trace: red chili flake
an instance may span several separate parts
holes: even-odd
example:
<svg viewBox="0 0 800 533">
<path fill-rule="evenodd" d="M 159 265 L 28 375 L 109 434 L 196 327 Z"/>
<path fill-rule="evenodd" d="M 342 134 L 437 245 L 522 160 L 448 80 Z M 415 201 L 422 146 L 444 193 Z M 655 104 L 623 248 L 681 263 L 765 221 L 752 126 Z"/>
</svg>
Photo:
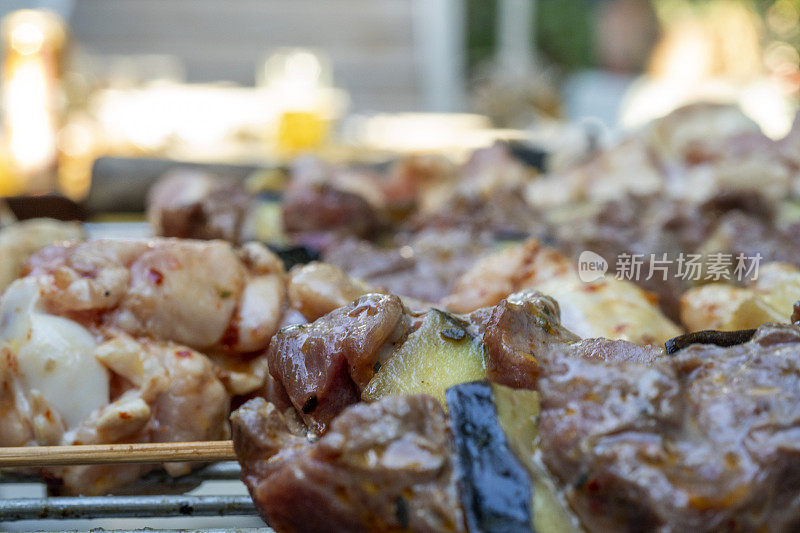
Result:
<svg viewBox="0 0 800 533">
<path fill-rule="evenodd" d="M 192 353 L 190 351 L 186 350 L 180 350 L 176 352 L 176 356 L 185 358 L 193 356 L 192 355 Z"/>
<path fill-rule="evenodd" d="M 161 285 L 163 281 L 163 274 L 157 270 L 149 268 L 146 273 L 146 278 L 152 283 L 156 285 Z"/>
<path fill-rule="evenodd" d="M 6 365 L 10 371 L 14 372 L 18 372 L 18 360 L 14 357 L 10 351 L 6 351 L 5 356 L 6 354 Z"/>
<path fill-rule="evenodd" d="M 239 317 L 234 317 L 231 321 L 228 327 L 220 340 L 220 344 L 226 347 L 231 348 L 236 345 L 239 341 Z"/>
<path fill-rule="evenodd" d="M 588 481 L 587 485 L 587 489 L 591 492 L 596 492 L 600 490 L 600 485 L 597 479 L 592 479 Z"/>
<path fill-rule="evenodd" d="M 132 415 L 129 413 L 123 411 L 119 413 L 119 417 L 124 420 L 128 420 L 132 418 Z"/>
</svg>

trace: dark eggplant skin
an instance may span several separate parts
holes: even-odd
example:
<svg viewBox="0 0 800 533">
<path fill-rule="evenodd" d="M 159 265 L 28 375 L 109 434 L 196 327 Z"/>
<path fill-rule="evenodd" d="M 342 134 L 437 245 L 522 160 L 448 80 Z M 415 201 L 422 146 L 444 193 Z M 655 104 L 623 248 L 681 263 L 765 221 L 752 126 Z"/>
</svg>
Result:
<svg viewBox="0 0 800 533">
<path fill-rule="evenodd" d="M 532 532 L 532 485 L 529 473 L 516 457 L 499 423 L 491 386 L 487 381 L 458 384 L 446 391 L 446 400 L 450 415 L 450 424 L 455 446 L 455 457 L 461 503 L 470 532 Z"/>
<path fill-rule="evenodd" d="M 711 344 L 722 347 L 727 347 L 745 343 L 752 338 L 756 331 L 755 329 L 749 329 L 745 330 L 729 331 L 705 330 L 691 333 L 679 336 L 665 342 L 666 353 L 671 356 L 680 350 L 692 344 Z"/>
<path fill-rule="evenodd" d="M 287 247 L 274 245 L 266 243 L 269 249 L 279 257 L 288 271 L 292 266 L 306 264 L 320 259 L 321 255 L 319 251 L 306 246 L 289 246 Z"/>
<path fill-rule="evenodd" d="M 541 148 L 521 141 L 509 141 L 508 145 L 511 155 L 526 165 L 536 169 L 541 172 L 546 172 L 549 153 Z"/>
</svg>

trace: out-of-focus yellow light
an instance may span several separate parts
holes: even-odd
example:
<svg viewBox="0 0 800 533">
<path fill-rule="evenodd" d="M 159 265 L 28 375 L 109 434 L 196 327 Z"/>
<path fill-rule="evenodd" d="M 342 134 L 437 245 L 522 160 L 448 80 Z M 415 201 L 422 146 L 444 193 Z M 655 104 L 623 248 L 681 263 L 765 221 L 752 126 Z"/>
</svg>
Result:
<svg viewBox="0 0 800 533">
<path fill-rule="evenodd" d="M 328 134 L 331 109 L 324 109 L 323 89 L 327 84 L 327 73 L 321 58 L 309 50 L 299 49 L 280 50 L 270 56 L 265 64 L 263 72 L 263 83 L 274 96 L 280 108 L 277 124 L 276 145 L 279 154 L 291 156 L 301 152 L 317 149 L 323 144 Z"/>
<path fill-rule="evenodd" d="M 305 111 L 286 111 L 279 117 L 277 141 L 277 148 L 282 153 L 293 154 L 317 148 L 323 143 L 328 133 L 329 126 L 327 121 L 318 114 Z"/>
<path fill-rule="evenodd" d="M 59 155 L 58 176 L 59 188 L 66 196 L 79 201 L 84 198 L 88 192 L 91 184 L 91 169 L 98 152 L 98 145 L 95 132 L 90 122 L 86 120 L 73 120 L 61 129 L 58 135 L 58 145 Z"/>
<path fill-rule="evenodd" d="M 14 172 L 10 165 L 11 161 L 5 146 L 0 145 L 0 196 L 12 196 L 20 194 L 24 192 L 25 183 L 19 173 Z"/>
<path fill-rule="evenodd" d="M 66 33 L 60 18 L 54 12 L 35 10 L 22 10 L 11 13 L 2 19 L 1 29 L 3 46 L 2 83 L 3 131 L 9 166 L 9 174 L 5 179 L 16 184 L 22 183 L 25 192 L 50 192 L 54 186 L 56 155 L 56 134 L 59 123 L 60 73 L 62 56 Z"/>
<path fill-rule="evenodd" d="M 11 46 L 14 50 L 23 55 L 28 55 L 36 53 L 40 51 L 44 42 L 44 33 L 41 28 L 31 23 L 22 23 L 13 29 L 11 37 Z"/>
<path fill-rule="evenodd" d="M 59 133 L 58 146 L 61 152 L 70 157 L 81 157 L 86 155 L 92 151 L 94 145 L 92 133 L 88 127 L 77 122 L 73 122 L 64 127 Z"/>
<path fill-rule="evenodd" d="M 689 21 L 676 26 L 657 49 L 653 59 L 652 70 L 655 77 L 679 85 L 696 82 L 708 76 L 713 69 L 714 63 L 713 44 L 700 24 Z"/>
<path fill-rule="evenodd" d="M 6 82 L 4 88 L 4 102 L 9 146 L 16 166 L 23 171 L 37 170 L 52 160 L 55 154 L 55 122 L 48 104 L 49 96 L 49 83 L 45 67 L 42 61 L 34 57 L 19 63 Z"/>
</svg>

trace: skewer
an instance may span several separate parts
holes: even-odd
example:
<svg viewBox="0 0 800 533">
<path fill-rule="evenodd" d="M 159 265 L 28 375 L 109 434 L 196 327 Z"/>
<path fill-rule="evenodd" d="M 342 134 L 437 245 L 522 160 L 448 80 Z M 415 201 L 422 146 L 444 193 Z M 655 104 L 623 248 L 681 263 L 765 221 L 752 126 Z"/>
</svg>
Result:
<svg viewBox="0 0 800 533">
<path fill-rule="evenodd" d="M 21 467 L 129 463 L 196 462 L 207 462 L 229 460 L 235 460 L 232 441 L 207 441 L 201 442 L 151 443 L 91 445 L 8 447 L 0 447 L 0 467 Z"/>
</svg>

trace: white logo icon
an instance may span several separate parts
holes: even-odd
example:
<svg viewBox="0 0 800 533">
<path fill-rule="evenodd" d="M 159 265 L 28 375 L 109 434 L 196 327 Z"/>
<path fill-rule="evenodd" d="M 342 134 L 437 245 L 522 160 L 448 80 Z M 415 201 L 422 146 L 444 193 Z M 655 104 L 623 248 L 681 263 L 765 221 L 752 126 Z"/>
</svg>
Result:
<svg viewBox="0 0 800 533">
<path fill-rule="evenodd" d="M 580 253 L 578 261 L 578 274 L 581 281 L 585 283 L 590 283 L 604 278 L 608 268 L 608 263 L 602 256 L 592 251 L 587 250 Z"/>
</svg>

